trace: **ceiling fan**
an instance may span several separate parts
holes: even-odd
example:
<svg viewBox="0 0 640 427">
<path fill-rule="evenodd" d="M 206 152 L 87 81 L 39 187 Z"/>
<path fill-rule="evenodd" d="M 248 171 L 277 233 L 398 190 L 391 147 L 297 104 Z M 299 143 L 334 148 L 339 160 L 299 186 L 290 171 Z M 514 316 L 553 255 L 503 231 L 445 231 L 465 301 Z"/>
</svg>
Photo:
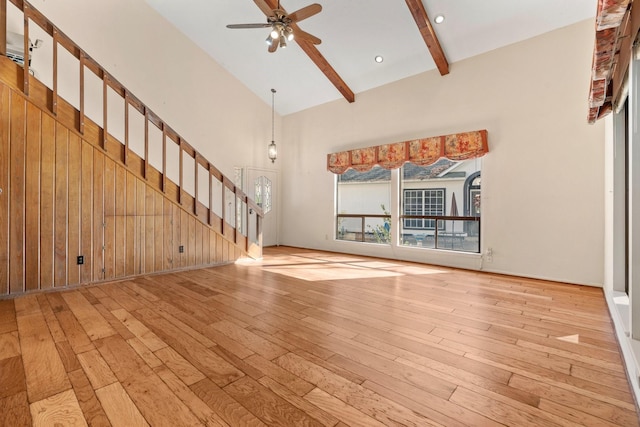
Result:
<svg viewBox="0 0 640 427">
<path fill-rule="evenodd" d="M 286 48 L 287 42 L 296 39 L 310 42 L 314 44 L 321 44 L 320 39 L 302 30 L 298 27 L 297 23 L 318 13 L 322 10 L 322 5 L 315 3 L 302 8 L 292 13 L 288 14 L 281 8 L 279 0 L 277 8 L 273 9 L 263 0 L 253 0 L 267 17 L 267 23 L 243 24 L 230 24 L 226 27 L 232 29 L 272 28 L 266 40 L 269 52 L 275 52 L 278 47 Z"/>
</svg>

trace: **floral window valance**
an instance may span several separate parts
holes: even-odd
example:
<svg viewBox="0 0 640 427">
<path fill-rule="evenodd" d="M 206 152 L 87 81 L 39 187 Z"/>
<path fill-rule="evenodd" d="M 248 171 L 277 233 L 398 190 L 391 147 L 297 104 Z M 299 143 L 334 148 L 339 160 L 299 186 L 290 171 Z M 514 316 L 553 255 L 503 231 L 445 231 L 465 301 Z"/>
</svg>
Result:
<svg viewBox="0 0 640 427">
<path fill-rule="evenodd" d="M 423 166 L 429 165 L 443 157 L 456 161 L 465 160 L 480 157 L 488 152 L 487 130 L 479 130 L 442 136 L 426 138 L 340 152 L 327 155 L 327 169 L 336 174 L 341 174 L 352 168 L 361 172 L 367 171 L 377 165 L 385 169 L 395 169 L 408 162 Z"/>
</svg>

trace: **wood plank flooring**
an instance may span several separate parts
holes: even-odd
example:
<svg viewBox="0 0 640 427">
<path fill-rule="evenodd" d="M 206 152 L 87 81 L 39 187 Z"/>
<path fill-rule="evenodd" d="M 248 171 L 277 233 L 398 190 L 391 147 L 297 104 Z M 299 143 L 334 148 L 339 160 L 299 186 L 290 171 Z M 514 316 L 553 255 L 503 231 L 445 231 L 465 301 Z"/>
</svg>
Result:
<svg viewBox="0 0 640 427">
<path fill-rule="evenodd" d="M 262 262 L 246 261 L 214 268 L 159 275 L 71 290 L 25 295 L 12 300 L 0 300 L 0 425 L 179 426 L 389 426 L 639 426 L 638 417 L 601 289 L 385 260 L 280 247 L 266 249 Z"/>
</svg>

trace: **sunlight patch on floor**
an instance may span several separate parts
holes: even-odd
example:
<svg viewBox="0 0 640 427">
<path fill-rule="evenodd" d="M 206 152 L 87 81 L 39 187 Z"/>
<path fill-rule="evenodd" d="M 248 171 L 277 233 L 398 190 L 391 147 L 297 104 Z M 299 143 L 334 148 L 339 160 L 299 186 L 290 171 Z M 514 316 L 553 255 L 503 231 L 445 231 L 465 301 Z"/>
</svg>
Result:
<svg viewBox="0 0 640 427">
<path fill-rule="evenodd" d="M 425 266 L 408 263 L 359 257 L 345 254 L 334 254 L 322 252 L 301 252 L 299 253 L 292 253 L 285 256 L 269 256 L 267 262 L 258 262 L 264 269 L 271 272 L 285 275 L 303 280 L 312 281 L 358 279 L 389 277 L 395 277 L 407 275 L 422 275 L 450 273 L 450 269 Z"/>
<path fill-rule="evenodd" d="M 557 337 L 558 340 L 574 343 L 580 343 L 579 338 L 579 334 L 574 334 L 576 335 L 570 335 L 561 337 Z"/>
<path fill-rule="evenodd" d="M 364 260 L 355 256 L 349 255 L 335 254 L 308 252 L 298 254 L 294 254 L 297 256 L 308 259 L 313 259 L 325 262 L 359 262 Z"/>
<path fill-rule="evenodd" d="M 435 274 L 446 273 L 449 271 L 430 267 L 424 267 L 383 262 L 378 262 L 373 261 L 369 262 L 351 262 L 348 264 L 371 268 L 382 269 L 406 275 L 416 275 Z"/>
<path fill-rule="evenodd" d="M 286 257 L 269 257 L 268 261 L 262 260 L 257 260 L 257 265 L 261 265 L 265 267 L 271 266 L 286 265 L 298 265 L 319 264 L 323 264 L 327 261 L 308 257 L 288 256 Z"/>
<path fill-rule="evenodd" d="M 395 272 L 355 266 L 347 264 L 333 263 L 322 263 L 324 264 L 312 265 L 307 264 L 298 266 L 292 265 L 286 266 L 265 266 L 264 268 L 270 272 L 277 273 L 296 278 L 301 280 L 314 281 L 341 280 L 400 276 L 403 274 Z"/>
</svg>

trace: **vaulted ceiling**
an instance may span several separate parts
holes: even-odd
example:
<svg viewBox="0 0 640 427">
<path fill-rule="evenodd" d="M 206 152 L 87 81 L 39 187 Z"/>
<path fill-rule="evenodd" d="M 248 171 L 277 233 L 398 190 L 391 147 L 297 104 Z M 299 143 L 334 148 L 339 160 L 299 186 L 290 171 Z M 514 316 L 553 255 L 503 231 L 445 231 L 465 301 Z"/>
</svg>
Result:
<svg viewBox="0 0 640 427">
<path fill-rule="evenodd" d="M 287 48 L 269 54 L 265 40 L 270 29 L 227 29 L 226 24 L 266 22 L 266 16 L 253 0 L 183 0 L 179 2 L 160 0 L 145 0 L 155 9 L 195 42 L 209 55 L 267 103 L 271 103 L 271 88 L 277 89 L 276 110 L 285 115 L 338 99 L 357 103 L 358 94 L 366 90 L 437 68 L 444 79 L 448 73 L 455 73 L 455 62 L 596 16 L 596 0 L 408 0 L 404 1 L 376 0 L 281 0 L 280 7 L 290 13 L 317 1 L 322 5 L 323 11 L 299 23 L 300 28 L 320 38 L 323 42 L 317 46 L 306 42 L 290 43 Z M 446 18 L 442 24 L 433 24 L 433 18 L 441 13 Z M 277 0 L 260 0 L 273 8 L 279 5 Z M 385 60 L 377 64 L 374 59 L 379 54 Z"/>
</svg>

